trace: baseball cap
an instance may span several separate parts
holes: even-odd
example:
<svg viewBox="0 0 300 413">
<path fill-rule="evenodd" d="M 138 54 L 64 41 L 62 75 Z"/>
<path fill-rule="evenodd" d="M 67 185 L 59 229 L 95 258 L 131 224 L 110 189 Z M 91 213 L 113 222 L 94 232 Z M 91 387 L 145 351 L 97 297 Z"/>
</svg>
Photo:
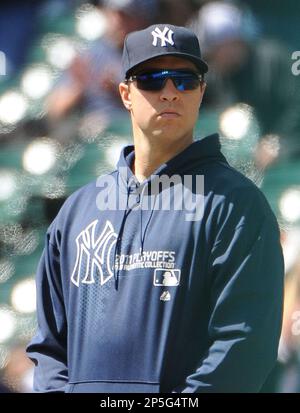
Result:
<svg viewBox="0 0 300 413">
<path fill-rule="evenodd" d="M 200 47 L 198 39 L 194 32 L 184 27 L 165 24 L 152 25 L 143 30 L 132 32 L 126 36 L 124 44 L 122 62 L 125 78 L 140 64 L 152 58 L 168 55 L 176 56 L 190 60 L 196 65 L 201 73 L 205 73 L 209 70 L 206 62 L 202 60 Z"/>
</svg>

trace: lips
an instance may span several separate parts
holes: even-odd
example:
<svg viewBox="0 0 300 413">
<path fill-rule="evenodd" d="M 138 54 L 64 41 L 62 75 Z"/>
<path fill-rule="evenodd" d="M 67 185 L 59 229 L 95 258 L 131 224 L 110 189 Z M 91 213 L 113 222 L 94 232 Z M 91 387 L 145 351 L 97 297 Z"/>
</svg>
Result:
<svg viewBox="0 0 300 413">
<path fill-rule="evenodd" d="M 158 114 L 160 115 L 158 116 L 170 118 L 175 118 L 180 116 L 180 114 L 174 110 L 168 109 L 166 110 L 165 110 Z"/>
</svg>

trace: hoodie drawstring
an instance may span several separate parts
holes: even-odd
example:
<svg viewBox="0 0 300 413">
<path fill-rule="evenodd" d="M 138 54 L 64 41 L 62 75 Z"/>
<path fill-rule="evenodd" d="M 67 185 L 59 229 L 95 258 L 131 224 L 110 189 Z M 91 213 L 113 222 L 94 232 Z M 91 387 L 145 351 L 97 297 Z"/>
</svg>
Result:
<svg viewBox="0 0 300 413">
<path fill-rule="evenodd" d="M 145 184 L 142 190 L 140 202 L 140 243 L 141 247 L 140 252 L 142 256 L 144 249 L 144 243 L 146 234 L 148 227 L 149 224 L 152 217 L 156 200 L 156 193 L 154 196 L 154 200 L 153 207 L 151 204 L 151 210 L 147 223 L 146 223 L 144 231 L 143 230 L 143 221 L 142 217 L 143 213 L 143 197 L 145 189 L 148 186 L 146 185 Z"/>
<path fill-rule="evenodd" d="M 117 270 L 116 269 L 116 255 L 117 255 L 124 227 L 127 214 L 128 210 L 128 202 L 130 189 L 128 186 L 127 190 L 127 194 L 126 207 L 121 221 L 121 225 L 118 233 L 115 247 L 114 252 L 113 267 L 113 271 L 115 283 L 115 289 L 118 290 L 119 278 L 119 271 L 120 263 L 118 263 Z"/>
<path fill-rule="evenodd" d="M 115 247 L 114 252 L 113 270 L 115 283 L 115 289 L 118 290 L 119 282 L 119 276 L 120 262 L 119 262 L 116 270 L 116 258 L 117 254 L 118 254 L 126 219 L 130 208 L 128 208 L 128 203 L 130 191 L 130 186 L 127 189 L 127 195 L 126 208 L 123 215 L 121 222 L 120 228 L 118 233 Z M 148 185 L 144 185 L 141 192 L 139 209 L 140 207 L 140 253 L 142 257 L 144 249 L 144 245 L 146 233 L 151 219 L 152 217 L 156 200 L 156 195 L 155 193 L 154 201 L 149 217 L 143 231 L 143 207 L 142 209 L 143 201 L 143 197 L 145 189 Z"/>
</svg>

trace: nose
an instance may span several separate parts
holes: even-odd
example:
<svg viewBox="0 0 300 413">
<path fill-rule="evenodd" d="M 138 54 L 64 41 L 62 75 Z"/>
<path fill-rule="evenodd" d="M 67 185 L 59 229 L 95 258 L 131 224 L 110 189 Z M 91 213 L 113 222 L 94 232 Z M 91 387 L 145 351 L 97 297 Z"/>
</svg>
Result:
<svg viewBox="0 0 300 413">
<path fill-rule="evenodd" d="M 179 93 L 171 79 L 167 79 L 167 80 L 161 92 L 160 96 L 161 100 L 166 101 L 175 101 L 179 99 Z"/>
</svg>

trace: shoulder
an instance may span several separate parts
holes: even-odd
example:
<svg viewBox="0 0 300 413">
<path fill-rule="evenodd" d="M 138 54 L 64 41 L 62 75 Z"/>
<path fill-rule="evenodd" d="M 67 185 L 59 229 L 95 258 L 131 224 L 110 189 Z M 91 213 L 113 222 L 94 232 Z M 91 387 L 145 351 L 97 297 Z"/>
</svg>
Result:
<svg viewBox="0 0 300 413">
<path fill-rule="evenodd" d="M 217 165 L 211 165 L 207 168 L 212 170 L 204 175 L 204 187 L 205 193 L 209 200 L 209 206 L 212 214 L 217 214 L 219 218 L 230 215 L 238 219 L 243 216 L 252 217 L 253 220 L 262 221 L 267 218 L 276 221 L 275 216 L 264 194 L 258 186 L 250 179 L 234 168 L 227 164 L 222 162 Z"/>
<path fill-rule="evenodd" d="M 199 167 L 196 173 L 203 175 L 207 190 L 218 193 L 222 194 L 225 196 L 229 196 L 230 194 L 240 190 L 250 194 L 249 195 L 262 193 L 258 186 L 250 179 L 242 173 L 233 167 L 225 161 L 214 160 Z"/>
</svg>

